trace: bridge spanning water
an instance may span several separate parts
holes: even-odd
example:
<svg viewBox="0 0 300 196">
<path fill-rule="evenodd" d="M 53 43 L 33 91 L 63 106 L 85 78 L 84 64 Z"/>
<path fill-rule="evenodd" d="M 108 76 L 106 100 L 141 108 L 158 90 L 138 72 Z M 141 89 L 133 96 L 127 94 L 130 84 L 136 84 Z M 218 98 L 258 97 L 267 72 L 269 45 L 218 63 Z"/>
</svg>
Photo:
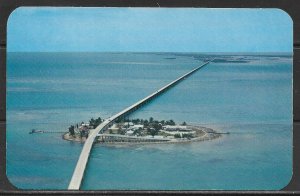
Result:
<svg viewBox="0 0 300 196">
<path fill-rule="evenodd" d="M 102 133 L 111 125 L 117 120 L 122 118 L 127 115 L 133 112 L 142 106 L 158 96 L 177 84 L 195 72 L 202 68 L 214 60 L 211 60 L 204 63 L 187 73 L 170 83 L 161 88 L 148 96 L 132 105 L 118 113 L 105 120 L 98 126 L 94 129 L 90 130 L 90 133 L 87 139 L 84 144 L 83 148 L 80 155 L 72 177 L 68 187 L 69 190 L 79 190 L 82 182 L 85 170 L 93 144 L 96 138 Z"/>
</svg>

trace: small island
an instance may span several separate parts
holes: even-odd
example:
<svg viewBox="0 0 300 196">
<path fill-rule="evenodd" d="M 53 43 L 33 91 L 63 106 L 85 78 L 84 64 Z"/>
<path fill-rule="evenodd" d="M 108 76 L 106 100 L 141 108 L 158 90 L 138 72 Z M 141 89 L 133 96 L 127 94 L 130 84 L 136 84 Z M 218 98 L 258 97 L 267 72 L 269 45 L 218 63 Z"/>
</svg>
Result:
<svg viewBox="0 0 300 196">
<path fill-rule="evenodd" d="M 148 119 L 124 119 L 116 121 L 102 133 L 99 133 L 96 142 L 99 143 L 115 144 L 118 143 L 172 143 L 185 142 L 200 141 L 209 140 L 213 139 L 218 138 L 225 133 L 218 133 L 212 129 L 200 126 L 192 125 L 188 125 L 185 121 L 180 124 L 176 124 L 173 120 L 156 120 L 151 117 Z M 68 132 L 64 133 L 62 136 L 63 139 L 71 141 L 84 142 L 88 137 L 91 129 L 94 129 L 100 124 L 104 121 L 100 117 L 96 119 L 90 119 L 88 123 L 83 122 L 72 125 L 68 128 Z"/>
</svg>

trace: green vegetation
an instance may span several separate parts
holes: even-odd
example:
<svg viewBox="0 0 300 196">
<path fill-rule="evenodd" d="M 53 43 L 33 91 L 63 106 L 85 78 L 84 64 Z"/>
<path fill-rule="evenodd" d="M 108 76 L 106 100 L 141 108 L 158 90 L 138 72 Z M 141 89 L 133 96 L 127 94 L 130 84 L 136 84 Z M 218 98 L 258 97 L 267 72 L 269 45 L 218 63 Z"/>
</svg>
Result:
<svg viewBox="0 0 300 196">
<path fill-rule="evenodd" d="M 168 125 L 175 125 L 175 122 L 172 120 L 168 120 L 170 121 L 166 121 L 165 124 Z"/>
<path fill-rule="evenodd" d="M 163 126 L 169 125 L 173 126 L 176 125 L 175 121 L 171 119 L 169 120 L 157 120 L 152 117 L 148 118 L 150 119 L 140 119 L 138 118 L 134 119 L 124 118 L 120 118 L 115 121 L 117 129 L 115 133 L 123 135 L 125 135 L 127 131 L 127 128 L 130 128 L 129 123 L 132 123 L 134 125 L 143 125 L 143 128 L 133 129 L 133 135 L 141 136 L 145 136 L 150 135 L 154 137 L 156 135 L 168 136 L 172 136 L 172 134 L 170 134 L 159 131 L 163 129 Z M 76 137 L 76 136 L 81 138 L 84 137 L 88 138 L 89 131 L 90 129 L 94 129 L 100 124 L 104 121 L 101 117 L 99 117 L 95 119 L 91 118 L 88 123 L 81 122 L 81 124 L 76 124 L 75 126 L 71 125 L 68 129 L 71 136 Z M 179 134 L 175 134 L 174 137 L 177 138 L 191 138 L 194 136 L 191 134 L 185 134 L 181 135 Z M 114 132 L 110 129 L 108 132 L 109 134 L 113 134 Z M 184 126 L 188 123 L 184 122 L 180 124 Z M 127 123 L 129 124 L 124 124 Z"/>
<path fill-rule="evenodd" d="M 171 119 L 169 120 L 157 120 L 152 117 L 148 118 L 150 119 L 138 119 L 140 118 L 132 119 L 127 118 L 125 119 L 117 119 L 115 122 L 117 123 L 117 127 L 119 127 L 118 134 L 123 134 L 123 135 L 127 132 L 123 130 L 123 132 L 121 129 L 122 123 L 124 128 L 129 128 L 129 124 L 125 124 L 124 126 L 124 123 L 128 123 L 131 122 L 135 125 L 143 125 L 145 131 L 141 130 L 134 130 L 133 135 L 143 136 L 147 135 L 151 135 L 153 136 L 157 135 L 168 136 L 172 136 L 172 134 L 169 134 L 162 132 L 159 131 L 162 130 L 163 126 L 169 125 L 173 126 L 176 125 L 175 121 Z M 183 137 L 187 138 L 191 138 L 193 136 L 189 135 L 184 135 Z M 181 125 L 186 126 L 187 124 L 186 122 L 182 122 Z M 176 137 L 181 139 L 181 135 L 177 135 Z"/>
<path fill-rule="evenodd" d="M 181 138 L 181 135 L 180 134 L 176 134 L 175 133 L 174 138 Z"/>
<path fill-rule="evenodd" d="M 125 135 L 126 131 L 121 129 L 119 129 L 117 133 L 118 134 Z"/>
<path fill-rule="evenodd" d="M 118 123 L 131 122 L 135 124 L 141 124 L 145 126 L 146 127 L 151 126 L 155 126 L 159 124 L 160 126 L 171 125 L 176 125 L 175 121 L 171 119 L 166 121 L 164 120 L 159 121 L 154 119 L 155 118 L 151 117 L 148 119 L 138 119 L 140 118 L 134 119 L 130 119 L 126 118 L 120 119 L 118 119 L 114 122 Z M 186 125 L 186 122 L 181 123 L 184 125 Z"/>
<path fill-rule="evenodd" d="M 142 135 L 142 129 L 136 129 L 138 130 L 134 130 L 133 135 L 138 135 L 138 136 Z"/>
<path fill-rule="evenodd" d="M 152 123 L 154 119 L 152 118 L 154 117 L 150 117 L 149 120 L 150 123 Z"/>
<path fill-rule="evenodd" d="M 156 120 L 152 117 L 150 117 L 148 121 L 148 119 L 126 119 L 122 121 L 122 120 L 118 122 L 131 122 L 135 124 L 141 124 L 145 126 L 146 127 L 150 126 L 151 127 L 155 128 L 156 129 L 160 129 L 163 127 L 161 126 L 170 125 L 174 125 L 176 124 L 174 120 L 171 119 L 166 121 L 164 120 L 158 121 L 160 120 Z M 186 125 L 186 124 L 184 121 L 183 123 Z M 116 123 L 118 123 L 117 121 Z"/>
<path fill-rule="evenodd" d="M 185 133 L 181 135 L 180 134 L 176 134 L 175 133 L 174 138 L 185 138 L 189 139 L 194 138 L 193 134 L 189 133 Z"/>
<path fill-rule="evenodd" d="M 134 119 L 124 118 L 120 118 L 115 121 L 111 121 L 107 127 L 101 131 L 105 134 L 118 134 L 127 136 L 123 137 L 117 135 L 113 136 L 109 135 L 107 139 L 111 142 L 117 141 L 126 142 L 136 141 L 147 142 L 153 141 L 156 142 L 160 141 L 163 142 L 185 142 L 189 140 L 194 141 L 198 141 L 195 139 L 191 140 L 191 138 L 197 138 L 203 136 L 207 131 L 203 128 L 195 126 L 188 126 L 186 122 L 182 122 L 179 127 L 173 119 L 167 120 L 157 120 L 152 117 L 148 119 L 142 119 L 138 118 Z M 95 119 L 93 117 L 86 123 L 83 122 L 72 125 L 68 128 L 68 132 L 64 134 L 64 139 L 69 140 L 80 141 L 82 142 L 84 138 L 88 138 L 90 131 L 98 126 L 105 120 L 99 117 Z M 105 142 L 105 138 L 106 137 L 102 138 L 101 142 Z M 153 138 L 149 139 L 151 135 Z M 209 133 L 213 132 L 211 130 Z"/>
<path fill-rule="evenodd" d="M 89 124 L 91 126 L 95 129 L 98 125 L 102 123 L 102 119 L 99 117 L 96 119 L 92 119 L 94 118 L 90 119 Z"/>
<path fill-rule="evenodd" d="M 99 116 L 97 119 L 93 119 L 93 118 L 89 120 L 89 124 L 87 125 L 83 122 L 82 122 L 78 124 L 78 122 L 75 126 L 73 125 L 72 125 L 68 128 L 69 134 L 70 135 L 74 137 L 81 137 L 79 138 L 85 137 L 87 138 L 89 133 L 89 129 L 93 128 L 93 129 L 97 127 L 101 122 L 102 124 L 102 120 Z"/>
<path fill-rule="evenodd" d="M 182 134 L 182 138 L 185 138 L 190 139 L 194 137 L 193 134 L 188 133 L 190 134 L 183 133 L 185 134 Z"/>
<path fill-rule="evenodd" d="M 147 130 L 148 134 L 152 135 L 153 136 L 157 135 L 159 130 L 153 129 L 155 128 L 149 128 L 148 126 Z"/>
<path fill-rule="evenodd" d="M 69 130 L 69 134 L 73 136 L 75 136 L 75 128 L 72 124 L 68 129 Z"/>
</svg>

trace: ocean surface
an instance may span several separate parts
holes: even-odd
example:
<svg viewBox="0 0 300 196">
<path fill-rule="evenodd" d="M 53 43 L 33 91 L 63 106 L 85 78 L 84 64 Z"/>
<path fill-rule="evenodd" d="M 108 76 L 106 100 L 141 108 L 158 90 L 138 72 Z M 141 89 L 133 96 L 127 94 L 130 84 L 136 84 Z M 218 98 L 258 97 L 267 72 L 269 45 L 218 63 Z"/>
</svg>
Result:
<svg viewBox="0 0 300 196">
<path fill-rule="evenodd" d="M 216 60 L 198 71 L 144 107 L 132 114 L 129 118 L 152 118 L 160 120 L 173 120 L 178 123 L 185 122 L 209 127 L 221 132 L 231 133 L 210 141 L 176 144 L 118 145 L 113 146 L 98 144 L 94 145 L 81 189 L 86 190 L 106 190 L 111 189 L 130 190 L 277 190 L 287 186 L 292 176 L 292 57 L 280 54 L 259 55 L 235 54 L 161 53 L 8 53 L 7 66 L 7 176 L 12 184 L 21 189 L 67 189 L 70 180 L 83 144 L 63 140 L 60 133 L 28 134 L 33 129 L 63 132 L 72 124 L 98 117 L 107 118 L 148 95 L 209 59 L 216 57 Z"/>
</svg>

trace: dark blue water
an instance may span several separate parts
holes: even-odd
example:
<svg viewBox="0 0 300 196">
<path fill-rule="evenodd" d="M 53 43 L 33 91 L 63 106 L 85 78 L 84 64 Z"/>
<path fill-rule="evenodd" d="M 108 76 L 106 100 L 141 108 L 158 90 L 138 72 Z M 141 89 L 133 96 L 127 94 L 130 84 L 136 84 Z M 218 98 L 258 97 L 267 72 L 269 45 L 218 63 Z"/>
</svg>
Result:
<svg viewBox="0 0 300 196">
<path fill-rule="evenodd" d="M 231 56 L 217 55 L 218 61 L 210 64 L 194 74 L 132 115 L 139 118 L 172 119 L 179 123 L 185 121 L 191 124 L 198 124 L 213 128 L 219 131 L 232 133 L 215 140 L 186 144 L 163 144 L 115 146 L 105 146 L 98 144 L 94 146 L 84 179 L 82 189 L 136 189 L 199 190 L 208 189 L 243 190 L 280 189 L 287 185 L 292 175 L 292 58 L 278 55 L 262 56 Z M 33 128 L 54 131 L 66 131 L 70 124 L 88 120 L 92 117 L 109 117 L 194 68 L 211 55 L 192 54 L 156 53 L 8 53 L 7 78 L 7 176 L 16 187 L 28 189 L 66 189 L 70 180 L 83 144 L 61 140 L 61 134 L 27 134 Z"/>
</svg>

